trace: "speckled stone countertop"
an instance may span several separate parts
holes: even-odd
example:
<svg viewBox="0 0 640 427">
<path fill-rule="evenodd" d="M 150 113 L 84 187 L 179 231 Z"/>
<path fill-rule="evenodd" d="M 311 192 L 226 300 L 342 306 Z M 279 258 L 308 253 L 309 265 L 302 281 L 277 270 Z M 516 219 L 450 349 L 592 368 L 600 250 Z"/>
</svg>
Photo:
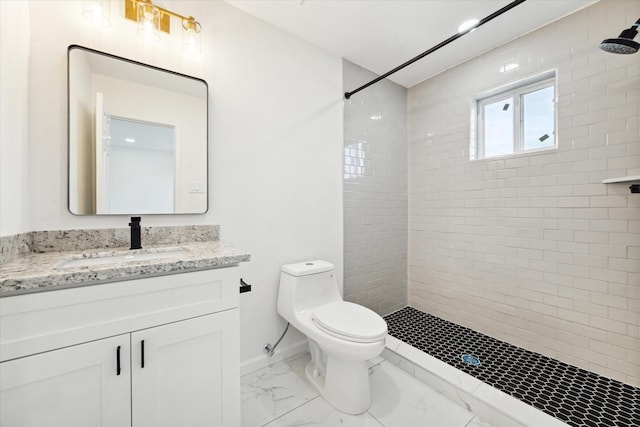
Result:
<svg viewBox="0 0 640 427">
<path fill-rule="evenodd" d="M 23 254 L 0 266 L 0 297 L 5 297 L 29 293 L 149 277 L 232 266 L 250 260 L 249 253 L 215 240 L 202 242 L 181 242 L 177 244 L 157 245 L 133 251 L 125 247 L 104 249 L 91 249 Z M 99 264 L 83 266 L 73 265 L 80 259 L 93 259 L 89 262 L 98 260 Z"/>
</svg>

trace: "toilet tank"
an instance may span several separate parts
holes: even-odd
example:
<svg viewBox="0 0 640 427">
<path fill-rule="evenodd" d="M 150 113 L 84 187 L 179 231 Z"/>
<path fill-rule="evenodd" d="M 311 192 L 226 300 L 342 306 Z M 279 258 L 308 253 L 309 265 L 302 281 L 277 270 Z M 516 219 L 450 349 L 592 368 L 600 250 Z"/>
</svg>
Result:
<svg viewBox="0 0 640 427">
<path fill-rule="evenodd" d="M 286 319 L 290 321 L 289 315 L 302 312 L 312 308 L 332 302 L 342 300 L 338 288 L 333 264 L 320 260 L 316 260 L 299 263 L 284 265 L 281 270 L 280 284 L 278 298 L 278 312 Z"/>
</svg>

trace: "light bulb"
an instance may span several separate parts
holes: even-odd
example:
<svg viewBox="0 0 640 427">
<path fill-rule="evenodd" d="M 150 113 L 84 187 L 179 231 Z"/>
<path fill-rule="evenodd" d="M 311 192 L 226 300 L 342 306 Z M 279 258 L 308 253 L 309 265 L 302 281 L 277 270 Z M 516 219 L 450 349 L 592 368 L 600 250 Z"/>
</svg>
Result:
<svg viewBox="0 0 640 427">
<path fill-rule="evenodd" d="M 83 16 L 88 20 L 95 25 L 106 26 L 110 26 L 110 11 L 111 9 L 110 0 L 85 0 L 83 3 Z"/>
<path fill-rule="evenodd" d="M 139 24 L 138 35 L 146 40 L 153 42 L 160 42 L 160 37 L 158 33 L 158 29 L 160 24 L 160 11 L 150 3 L 138 3 L 138 18 Z"/>
<path fill-rule="evenodd" d="M 201 53 L 201 31 L 202 27 L 193 17 L 189 17 L 189 18 L 182 21 L 182 25 L 183 29 L 182 34 L 182 48 L 186 53 L 193 54 L 197 54 Z"/>
</svg>

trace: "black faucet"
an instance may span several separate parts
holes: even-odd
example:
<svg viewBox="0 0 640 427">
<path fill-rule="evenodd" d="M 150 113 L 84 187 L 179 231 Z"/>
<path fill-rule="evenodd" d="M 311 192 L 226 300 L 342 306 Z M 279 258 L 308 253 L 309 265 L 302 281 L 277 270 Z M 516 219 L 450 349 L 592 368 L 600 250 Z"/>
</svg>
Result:
<svg viewBox="0 0 640 427">
<path fill-rule="evenodd" d="M 141 242 L 141 229 L 140 225 L 141 217 L 131 217 L 131 221 L 128 225 L 130 226 L 131 236 L 131 245 L 130 250 L 138 249 L 142 249 Z"/>
</svg>

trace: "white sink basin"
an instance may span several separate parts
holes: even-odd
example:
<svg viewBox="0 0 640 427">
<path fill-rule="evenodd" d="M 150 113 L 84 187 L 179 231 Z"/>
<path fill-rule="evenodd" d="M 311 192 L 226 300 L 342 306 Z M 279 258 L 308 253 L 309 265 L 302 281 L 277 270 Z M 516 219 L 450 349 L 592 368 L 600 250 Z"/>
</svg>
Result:
<svg viewBox="0 0 640 427">
<path fill-rule="evenodd" d="M 188 251 L 182 248 L 176 248 L 168 250 L 157 250 L 153 251 L 135 250 L 123 253 L 93 254 L 87 255 L 80 258 L 75 258 L 62 263 L 57 267 L 64 269 L 69 268 L 95 266 L 99 265 L 118 264 L 133 262 L 158 260 L 179 257 L 185 255 Z"/>
</svg>

